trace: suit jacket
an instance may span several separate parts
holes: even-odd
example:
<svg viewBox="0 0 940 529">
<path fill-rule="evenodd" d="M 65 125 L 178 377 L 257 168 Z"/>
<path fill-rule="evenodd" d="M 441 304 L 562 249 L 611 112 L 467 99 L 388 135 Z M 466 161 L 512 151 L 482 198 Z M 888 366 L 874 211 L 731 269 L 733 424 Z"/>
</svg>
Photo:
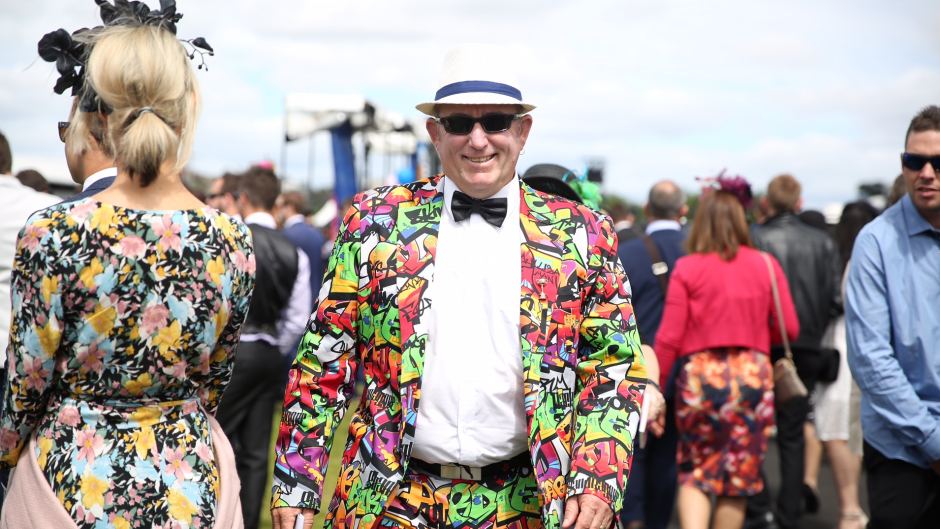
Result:
<svg viewBox="0 0 940 529">
<path fill-rule="evenodd" d="M 662 317 L 665 301 L 665 297 L 660 281 L 652 272 L 652 259 L 641 236 L 625 242 L 621 240 L 618 249 L 618 254 L 632 288 L 632 299 L 636 312 L 640 315 L 637 325 L 641 342 L 655 346 L 655 339 Z M 685 254 L 683 246 L 686 236 L 682 231 L 670 229 L 656 230 L 650 236 L 658 249 L 671 274 L 677 259 Z"/>
<path fill-rule="evenodd" d="M 278 440 L 272 505 L 319 509 L 332 435 L 347 408 L 360 362 L 365 375 L 365 392 L 352 418 L 340 476 L 327 518 L 327 526 L 354 529 L 371 529 L 380 520 L 389 495 L 403 478 L 411 456 L 428 332 L 426 312 L 430 307 L 428 288 L 434 273 L 436 241 L 444 202 L 439 176 L 400 186 L 387 187 L 358 194 L 346 213 L 324 277 L 328 282 L 291 368 Z M 536 191 L 522 182 L 520 189 L 520 212 L 522 280 L 520 287 L 520 338 L 530 455 L 539 488 L 538 494 L 546 529 L 559 528 L 565 498 L 583 492 L 597 495 L 619 511 L 632 459 L 632 449 L 646 376 L 626 279 L 616 254 L 616 238 L 610 220 L 575 202 Z"/>
<path fill-rule="evenodd" d="M 317 229 L 303 222 L 299 222 L 283 229 L 283 233 L 290 241 L 308 257 L 310 271 L 311 311 L 315 305 L 322 282 L 324 270 L 323 265 L 322 249 L 325 242 L 323 234 Z"/>
<path fill-rule="evenodd" d="M 84 199 L 92 196 L 108 188 L 114 181 L 116 177 L 106 177 L 92 183 L 92 184 L 78 193 L 69 197 L 62 201 L 62 203 L 72 202 Z"/>
</svg>

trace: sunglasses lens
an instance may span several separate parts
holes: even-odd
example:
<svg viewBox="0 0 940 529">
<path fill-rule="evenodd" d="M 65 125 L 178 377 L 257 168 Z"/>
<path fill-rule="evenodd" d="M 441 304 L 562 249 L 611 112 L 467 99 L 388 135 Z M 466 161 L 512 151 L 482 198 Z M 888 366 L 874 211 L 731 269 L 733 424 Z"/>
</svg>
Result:
<svg viewBox="0 0 940 529">
<path fill-rule="evenodd" d="M 71 122 L 58 122 L 57 128 L 60 141 L 65 142 L 65 136 L 69 126 Z"/>
<path fill-rule="evenodd" d="M 487 114 L 480 118 L 479 120 L 484 130 L 489 133 L 500 132 L 508 130 L 515 116 L 508 114 Z"/>
<path fill-rule="evenodd" d="M 904 153 L 902 156 L 902 165 L 906 168 L 913 171 L 920 171 L 930 159 L 924 156 L 908 153 Z"/>
<path fill-rule="evenodd" d="M 444 117 L 439 119 L 446 131 L 451 134 L 464 135 L 469 134 L 474 126 L 475 120 L 469 116 L 459 115 Z"/>
<path fill-rule="evenodd" d="M 474 118 L 466 115 L 455 115 L 439 118 L 440 122 L 448 133 L 458 135 L 465 135 L 470 133 L 474 127 L 475 123 L 479 122 L 486 133 L 494 133 L 506 131 L 510 128 L 512 121 L 516 118 L 513 114 L 491 113 L 478 118 Z"/>
</svg>

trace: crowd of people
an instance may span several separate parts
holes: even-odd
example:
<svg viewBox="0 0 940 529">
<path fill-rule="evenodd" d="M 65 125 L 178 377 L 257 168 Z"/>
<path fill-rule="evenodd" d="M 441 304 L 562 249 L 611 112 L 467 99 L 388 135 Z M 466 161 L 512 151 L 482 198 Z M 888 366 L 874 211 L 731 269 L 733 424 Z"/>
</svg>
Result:
<svg viewBox="0 0 940 529">
<path fill-rule="evenodd" d="M 58 125 L 67 165 L 81 192 L 63 199 L 42 191 L 35 175 L 13 178 L 11 148 L 0 134 L 0 348 L 6 351 L 0 433 L 0 482 L 6 485 L 0 527 L 166 528 L 255 527 L 269 506 L 275 529 L 311 528 L 318 513 L 335 528 L 665 529 L 676 514 L 682 529 L 795 528 L 819 506 L 819 461 L 825 451 L 839 491 L 839 529 L 926 528 L 940 524 L 940 289 L 940 107 L 930 106 L 916 114 L 904 136 L 897 202 L 880 212 L 864 200 L 847 204 L 833 228 L 802 208 L 802 185 L 792 174 L 777 175 L 758 198 L 743 177 L 705 178 L 694 213 L 679 182 L 664 179 L 650 188 L 643 225 L 615 211 L 616 223 L 565 167 L 541 163 L 520 176 L 516 165 L 535 121 L 510 65 L 493 48 L 463 47 L 448 53 L 434 98 L 417 105 L 444 171 L 440 175 L 358 193 L 343 211 L 332 241 L 311 224 L 304 194 L 283 190 L 273 166 L 263 164 L 215 179 L 204 197 L 192 192 L 181 176 L 191 148 L 201 96 L 191 59 L 212 48 L 203 39 L 179 40 L 175 2 L 152 11 L 140 2 L 101 2 L 101 27 L 43 36 L 38 51 L 60 71 L 56 92 L 73 89 L 68 119 Z M 769 442 L 779 445 L 781 487 L 771 499 L 763 469 Z M 339 425 L 350 406 L 352 415 L 341 457 L 329 458 Z M 861 469 L 867 474 L 868 508 L 858 499 Z M 334 491 L 326 491 L 329 466 L 339 467 Z"/>
</svg>

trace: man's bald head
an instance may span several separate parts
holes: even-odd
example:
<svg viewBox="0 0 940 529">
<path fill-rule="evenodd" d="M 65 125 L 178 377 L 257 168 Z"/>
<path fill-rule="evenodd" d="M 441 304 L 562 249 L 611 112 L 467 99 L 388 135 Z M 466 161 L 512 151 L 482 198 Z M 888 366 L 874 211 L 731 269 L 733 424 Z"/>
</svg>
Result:
<svg viewBox="0 0 940 529">
<path fill-rule="evenodd" d="M 675 182 L 668 180 L 662 180 L 653 185 L 649 192 L 647 207 L 647 215 L 651 220 L 662 219 L 677 219 L 685 214 L 686 210 L 686 198 L 684 193 Z"/>
</svg>

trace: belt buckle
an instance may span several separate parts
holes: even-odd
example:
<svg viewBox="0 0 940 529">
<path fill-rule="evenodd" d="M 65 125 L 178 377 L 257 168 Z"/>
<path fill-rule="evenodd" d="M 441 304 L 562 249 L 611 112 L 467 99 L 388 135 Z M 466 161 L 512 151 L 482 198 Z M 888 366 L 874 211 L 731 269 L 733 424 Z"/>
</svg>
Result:
<svg viewBox="0 0 940 529">
<path fill-rule="evenodd" d="M 455 479 L 481 481 L 482 479 L 482 467 L 474 467 L 452 464 L 442 464 L 440 467 L 441 477 L 448 479 Z"/>
</svg>

